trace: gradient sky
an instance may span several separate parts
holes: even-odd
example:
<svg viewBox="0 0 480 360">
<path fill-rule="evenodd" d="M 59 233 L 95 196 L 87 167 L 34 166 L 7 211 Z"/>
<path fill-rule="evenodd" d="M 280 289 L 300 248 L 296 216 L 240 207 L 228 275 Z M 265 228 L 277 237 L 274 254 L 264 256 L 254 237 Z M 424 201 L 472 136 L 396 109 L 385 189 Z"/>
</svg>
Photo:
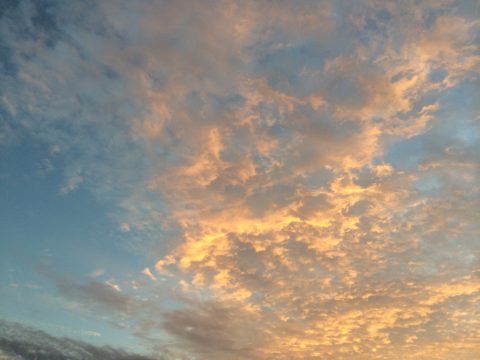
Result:
<svg viewBox="0 0 480 360">
<path fill-rule="evenodd" d="M 0 0 L 0 317 L 62 337 L 126 350 L 159 359 L 208 360 L 252 359 L 477 359 L 480 353 L 480 3 L 475 0 L 235 1 L 87 0 Z"/>
</svg>

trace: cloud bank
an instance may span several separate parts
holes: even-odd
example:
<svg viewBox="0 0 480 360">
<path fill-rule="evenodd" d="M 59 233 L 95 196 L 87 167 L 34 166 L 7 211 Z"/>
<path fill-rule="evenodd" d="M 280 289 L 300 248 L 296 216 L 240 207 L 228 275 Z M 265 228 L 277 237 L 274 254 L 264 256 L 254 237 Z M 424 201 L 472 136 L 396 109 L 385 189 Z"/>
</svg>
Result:
<svg viewBox="0 0 480 360">
<path fill-rule="evenodd" d="M 32 329 L 18 324 L 5 322 L 0 320 L 0 359 L 11 360 L 74 360 L 78 359 L 87 360 L 107 360 L 111 359 L 120 360 L 152 360 L 155 358 L 127 353 L 123 350 L 115 349 L 108 347 L 97 347 L 81 342 L 66 338 L 55 338 L 41 331 Z"/>
</svg>

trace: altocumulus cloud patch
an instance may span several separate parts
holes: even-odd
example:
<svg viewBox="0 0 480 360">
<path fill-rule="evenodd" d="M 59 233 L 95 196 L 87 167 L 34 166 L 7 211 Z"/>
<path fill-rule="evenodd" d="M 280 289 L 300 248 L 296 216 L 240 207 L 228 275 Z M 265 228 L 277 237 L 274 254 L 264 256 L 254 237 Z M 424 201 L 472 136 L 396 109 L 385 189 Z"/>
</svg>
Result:
<svg viewBox="0 0 480 360">
<path fill-rule="evenodd" d="M 212 1 L 23 1 L 3 1 L 0 10 L 0 200 L 0 273 L 0 316 L 36 326 L 52 335 L 5 324 L 4 334 L 23 332 L 29 337 L 3 336 L 4 351 L 62 359 L 66 356 L 135 359 L 118 348 L 175 359 L 472 359 L 480 352 L 479 211 L 480 207 L 479 10 L 476 0 L 401 1 Z"/>
</svg>

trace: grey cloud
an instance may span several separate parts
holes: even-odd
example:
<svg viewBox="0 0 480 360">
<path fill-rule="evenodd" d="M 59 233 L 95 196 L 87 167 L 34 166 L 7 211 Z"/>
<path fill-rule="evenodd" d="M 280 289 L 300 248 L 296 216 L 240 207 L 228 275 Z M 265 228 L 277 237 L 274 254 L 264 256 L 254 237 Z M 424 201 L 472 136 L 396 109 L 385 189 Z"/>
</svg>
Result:
<svg viewBox="0 0 480 360">
<path fill-rule="evenodd" d="M 328 200 L 328 196 L 321 194 L 323 195 L 311 196 L 307 197 L 303 200 L 303 204 L 298 210 L 298 215 L 303 218 L 307 218 L 312 215 L 319 211 L 331 208 L 333 204 L 330 204 Z"/>
<path fill-rule="evenodd" d="M 366 212 L 372 205 L 368 200 L 361 200 L 349 206 L 345 209 L 344 214 L 347 216 L 357 216 L 364 215 Z"/>
<path fill-rule="evenodd" d="M 260 329 L 256 328 L 255 324 L 249 317 L 249 315 L 236 308 L 211 301 L 203 302 L 190 302 L 190 304 L 186 309 L 172 311 L 166 314 L 163 325 L 166 331 L 183 341 L 197 353 L 205 357 L 233 359 L 248 359 L 255 358 L 254 353 L 256 348 L 263 339 L 259 336 Z M 238 332 L 240 323 L 244 327 L 248 327 L 250 331 L 244 331 Z"/>
<path fill-rule="evenodd" d="M 0 319 L 0 350 L 4 352 L 0 354 L 8 359 L 17 360 L 160 360 L 165 358 L 161 356 L 148 356 L 133 354 L 121 349 L 95 346 L 87 343 L 66 338 L 53 337 L 42 331 L 33 329 L 16 323 L 11 323 Z"/>
<path fill-rule="evenodd" d="M 61 274 L 57 272 L 48 265 L 37 265 L 36 269 L 38 273 L 49 279 L 55 286 L 59 294 L 66 298 L 76 301 L 89 308 L 94 309 L 99 306 L 112 312 L 112 313 L 125 314 L 131 312 L 136 304 L 134 299 L 130 294 L 122 292 L 119 287 L 115 288 L 116 284 L 97 281 L 96 279 L 89 278 L 86 283 L 79 282 L 78 280 L 73 278 L 68 274 L 63 273 Z"/>
<path fill-rule="evenodd" d="M 123 312 L 127 311 L 131 302 L 130 297 L 119 292 L 110 286 L 93 280 L 86 284 L 76 284 L 72 282 L 63 281 L 57 282 L 57 288 L 62 295 L 75 300 L 91 305 L 95 305 L 99 304 L 105 308 Z"/>
</svg>

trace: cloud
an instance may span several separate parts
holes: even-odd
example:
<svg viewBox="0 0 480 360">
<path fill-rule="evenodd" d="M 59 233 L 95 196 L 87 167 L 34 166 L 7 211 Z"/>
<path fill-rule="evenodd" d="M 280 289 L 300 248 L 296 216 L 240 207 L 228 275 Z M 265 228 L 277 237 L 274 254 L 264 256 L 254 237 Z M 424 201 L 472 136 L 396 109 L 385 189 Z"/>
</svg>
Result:
<svg viewBox="0 0 480 360">
<path fill-rule="evenodd" d="M 143 268 L 145 269 L 141 272 L 144 274 L 149 277 L 152 281 L 157 281 L 157 279 L 153 274 L 149 268 Z"/>
<path fill-rule="evenodd" d="M 95 270 L 89 274 L 90 277 L 95 278 L 102 276 L 105 272 L 105 270 L 101 268 L 99 268 Z"/>
<path fill-rule="evenodd" d="M 79 302 L 89 307 L 93 307 L 94 308 L 100 306 L 107 309 L 122 313 L 128 312 L 132 302 L 130 296 L 123 294 L 119 286 L 111 281 L 101 282 L 97 281 L 93 276 L 89 279 L 87 283 L 77 283 L 72 279 L 62 275 L 56 274 L 49 270 L 42 269 L 39 271 L 54 282 L 59 293 L 65 297 Z"/>
<path fill-rule="evenodd" d="M 76 176 L 71 177 L 68 181 L 67 184 L 60 188 L 60 194 L 65 195 L 75 190 L 83 180 L 81 176 L 76 175 Z"/>
<path fill-rule="evenodd" d="M 0 137 L 0 144 L 9 144 L 23 133 L 47 145 L 66 161 L 61 193 L 67 194 L 81 184 L 100 201 L 114 204 L 112 215 L 125 235 L 135 234 L 135 248 L 144 254 L 135 287 L 127 287 L 131 280 L 103 282 L 93 279 L 83 282 L 50 276 L 61 296 L 129 321 L 129 329 L 152 347 L 181 352 L 183 356 L 201 359 L 442 358 L 467 358 L 476 355 L 479 323 L 476 319 L 478 298 L 479 171 L 478 32 L 478 8 L 466 1 L 407 1 L 401 3 L 363 0 L 354 2 L 308 1 L 267 3 L 250 1 L 172 2 L 137 1 L 56 3 L 44 11 L 29 0 L 6 10 L 0 29 L 7 53 L 2 63 L 1 128 L 9 135 Z"/>
<path fill-rule="evenodd" d="M 42 360 L 85 359 L 94 360 L 98 359 L 106 360 L 110 359 L 121 360 L 139 360 L 160 359 L 162 358 L 132 354 L 120 349 L 116 349 L 109 347 L 98 347 L 82 342 L 66 338 L 57 338 L 49 335 L 42 331 L 37 330 L 18 324 L 0 320 L 0 348 L 2 357 L 9 359 L 28 360 L 35 359 Z"/>
</svg>

